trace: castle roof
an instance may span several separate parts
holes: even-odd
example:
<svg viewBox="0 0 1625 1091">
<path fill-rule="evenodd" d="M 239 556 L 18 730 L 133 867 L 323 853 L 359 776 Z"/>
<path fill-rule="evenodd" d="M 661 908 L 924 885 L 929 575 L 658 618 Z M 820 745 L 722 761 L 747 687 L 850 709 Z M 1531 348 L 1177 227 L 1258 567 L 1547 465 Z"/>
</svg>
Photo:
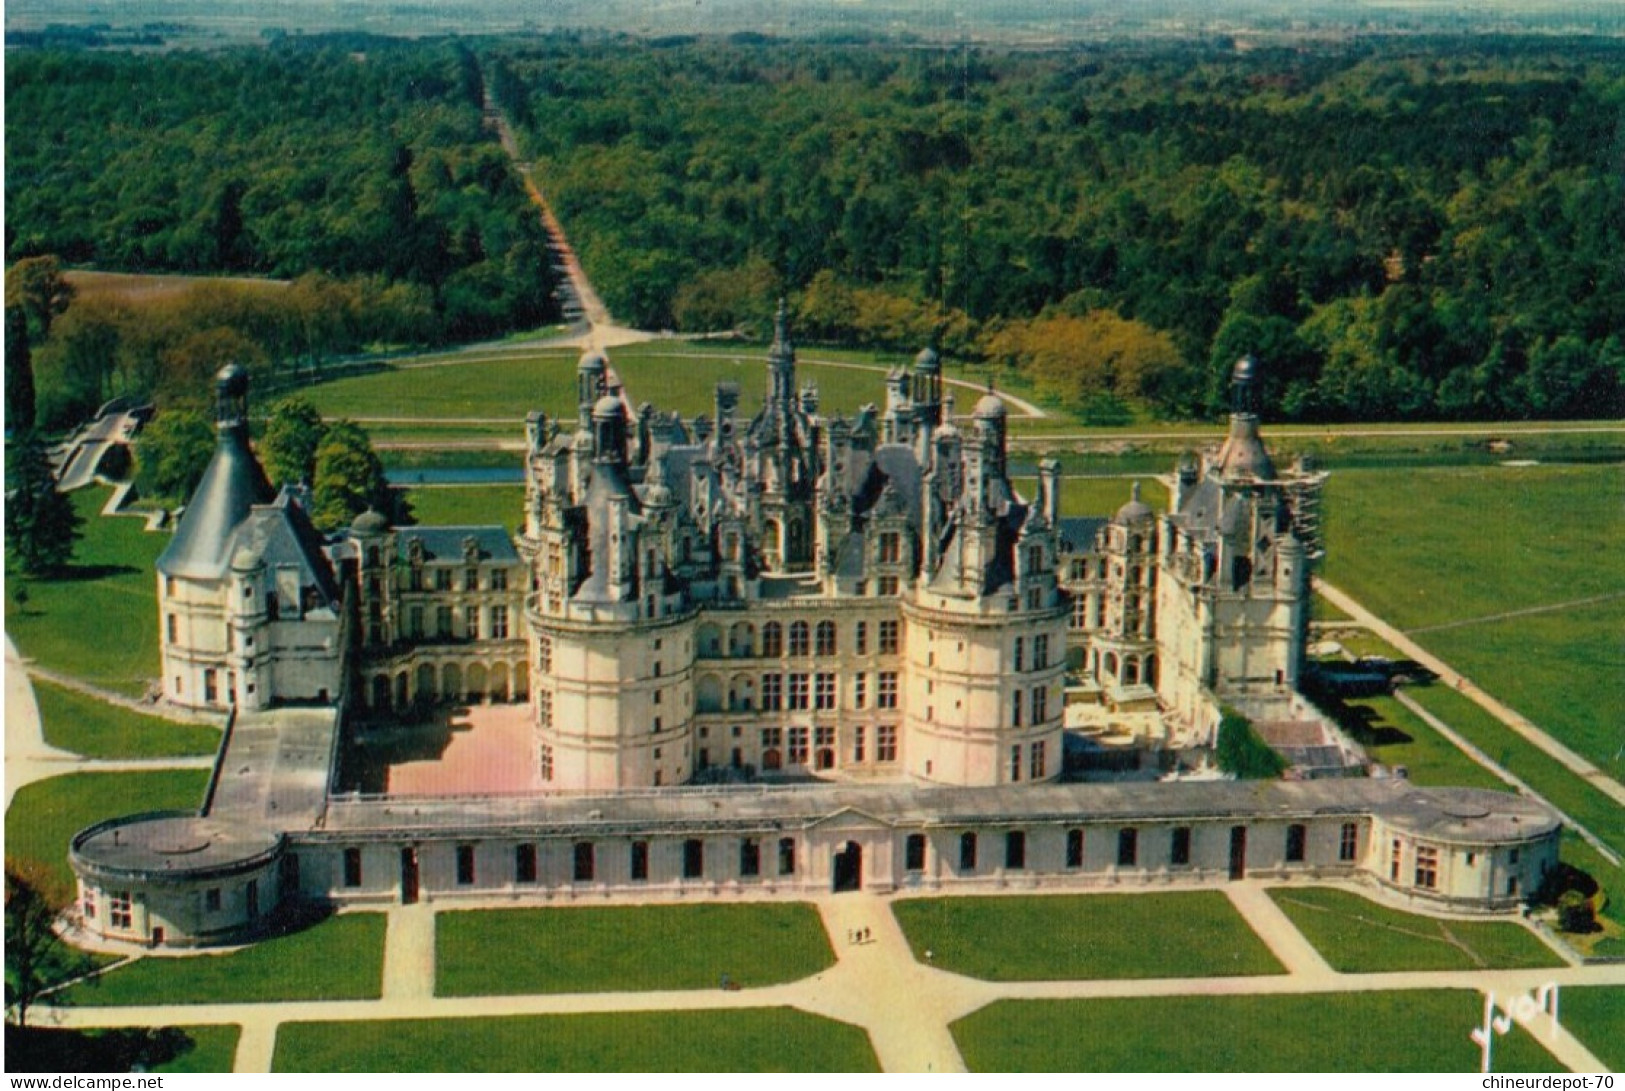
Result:
<svg viewBox="0 0 1625 1091">
<path fill-rule="evenodd" d="M 505 529 L 499 526 L 425 526 L 400 528 L 397 534 L 398 551 L 401 556 L 408 556 L 413 541 L 421 542 L 426 560 L 459 563 L 465 558 L 465 543 L 472 541 L 479 560 L 503 563 L 517 563 L 519 558 L 511 539 Z"/>
</svg>

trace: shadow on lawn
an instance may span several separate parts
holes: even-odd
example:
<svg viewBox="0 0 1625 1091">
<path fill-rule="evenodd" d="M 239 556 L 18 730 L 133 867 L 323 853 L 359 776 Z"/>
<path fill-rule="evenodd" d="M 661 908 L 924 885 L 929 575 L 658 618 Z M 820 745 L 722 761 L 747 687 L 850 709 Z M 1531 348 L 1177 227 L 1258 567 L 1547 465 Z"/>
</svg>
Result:
<svg viewBox="0 0 1625 1091">
<path fill-rule="evenodd" d="M 195 1048 L 195 1041 L 179 1028 L 146 1028 L 83 1030 L 37 1027 L 20 1028 L 7 1023 L 5 1030 L 6 1069 L 15 1072 L 124 1072 L 147 1071 L 174 1060 Z"/>
</svg>

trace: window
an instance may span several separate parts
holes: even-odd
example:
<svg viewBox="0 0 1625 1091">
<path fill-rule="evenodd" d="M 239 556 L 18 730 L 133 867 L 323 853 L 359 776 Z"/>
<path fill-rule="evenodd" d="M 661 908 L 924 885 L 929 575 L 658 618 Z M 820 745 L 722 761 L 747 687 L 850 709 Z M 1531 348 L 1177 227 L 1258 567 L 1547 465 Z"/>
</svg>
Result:
<svg viewBox="0 0 1625 1091">
<path fill-rule="evenodd" d="M 508 639 L 509 634 L 508 608 L 502 605 L 490 607 L 491 639 L 500 640 Z"/>
<path fill-rule="evenodd" d="M 835 728 L 831 726 L 819 726 L 814 729 L 814 742 L 816 746 L 821 747 L 833 746 L 835 739 Z"/>
<path fill-rule="evenodd" d="M 205 891 L 204 908 L 206 912 L 219 912 L 222 906 L 221 891 L 219 888 L 211 888 Z"/>
<path fill-rule="evenodd" d="M 258 880 L 250 880 L 244 886 L 246 916 L 251 919 L 257 918 L 259 914 Z"/>
<path fill-rule="evenodd" d="M 448 591 L 452 590 L 452 573 L 450 569 L 444 568 L 440 568 L 435 570 L 435 586 L 437 591 Z"/>
<path fill-rule="evenodd" d="M 498 568 L 490 571 L 490 590 L 495 591 L 505 591 L 507 588 L 507 570 Z"/>
<path fill-rule="evenodd" d="M 1019 782 L 1022 778 L 1022 747 L 1018 744 L 1009 747 L 1009 770 L 1011 782 Z"/>
<path fill-rule="evenodd" d="M 1012 870 L 1025 869 L 1025 854 L 1026 844 L 1024 831 L 1008 831 L 1006 835 L 1005 856 L 1005 868 Z"/>
<path fill-rule="evenodd" d="M 1071 629 L 1085 629 L 1088 624 L 1088 598 L 1080 594 L 1077 598 L 1074 599 L 1070 623 Z"/>
<path fill-rule="evenodd" d="M 357 847 L 345 848 L 343 859 L 344 875 L 344 885 L 348 888 L 356 888 L 362 886 L 363 882 L 362 857 L 361 849 Z"/>
<path fill-rule="evenodd" d="M 550 744 L 544 743 L 539 745 L 538 754 L 538 762 L 540 779 L 545 782 L 550 782 L 553 778 L 553 749 Z"/>
<path fill-rule="evenodd" d="M 865 729 L 861 724 L 852 728 L 852 763 L 861 763 L 865 761 Z"/>
<path fill-rule="evenodd" d="M 961 871 L 967 871 L 974 870 L 976 866 L 977 846 L 977 835 L 973 832 L 964 832 L 960 839 L 959 866 Z"/>
<path fill-rule="evenodd" d="M 925 866 L 926 846 L 926 837 L 921 834 L 912 834 L 906 839 L 905 848 L 905 868 L 910 871 L 923 871 Z"/>
<path fill-rule="evenodd" d="M 893 671 L 885 671 L 878 674 L 876 707 L 883 709 L 894 709 L 898 707 L 898 673 Z"/>
<path fill-rule="evenodd" d="M 703 843 L 700 839 L 686 839 L 683 846 L 683 879 L 697 879 L 703 877 L 704 850 Z"/>
<path fill-rule="evenodd" d="M 788 708 L 792 710 L 806 710 L 809 706 L 809 675 L 805 673 L 791 673 L 789 677 L 789 695 Z"/>
<path fill-rule="evenodd" d="M 1137 830 L 1133 828 L 1126 828 L 1119 831 L 1118 843 L 1117 862 L 1119 866 L 1134 866 L 1137 862 Z"/>
<path fill-rule="evenodd" d="M 779 710 L 783 707 L 782 686 L 782 676 L 777 674 L 762 675 L 761 697 L 763 710 Z"/>
<path fill-rule="evenodd" d="M 837 638 L 837 627 L 833 621 L 826 620 L 818 622 L 815 632 L 815 653 L 820 656 L 832 656 L 836 654 Z"/>
<path fill-rule="evenodd" d="M 576 842 L 573 849 L 573 878 L 575 882 L 590 882 L 594 879 L 595 863 L 594 847 L 592 842 Z"/>
<path fill-rule="evenodd" d="M 204 673 L 204 681 L 205 701 L 212 704 L 218 701 L 218 677 L 216 669 L 206 669 Z"/>
<path fill-rule="evenodd" d="M 178 638 L 178 620 L 177 615 L 169 614 L 166 619 L 167 625 L 167 640 L 172 643 L 177 642 Z"/>
<path fill-rule="evenodd" d="M 408 637 L 419 638 L 424 635 L 424 607 L 415 605 L 408 610 Z"/>
<path fill-rule="evenodd" d="M 1390 874 L 1390 880 L 1395 883 L 1399 882 L 1402 863 L 1402 843 L 1400 839 L 1394 838 L 1391 843 Z"/>
<path fill-rule="evenodd" d="M 1029 775 L 1030 779 L 1042 779 L 1047 773 L 1046 743 L 1042 740 L 1031 744 Z"/>
<path fill-rule="evenodd" d="M 478 590 L 478 570 L 474 568 L 469 568 L 465 570 L 464 579 L 464 590 L 467 592 L 473 592 Z"/>
<path fill-rule="evenodd" d="M 475 881 L 475 850 L 473 845 L 459 845 L 456 850 L 456 858 L 457 884 L 462 885 L 472 885 Z"/>
<path fill-rule="evenodd" d="M 85 888 L 82 903 L 82 910 L 83 914 L 86 919 L 94 919 L 96 916 L 96 895 L 94 889 L 90 888 Z"/>
<path fill-rule="evenodd" d="M 879 536 L 878 558 L 880 563 L 899 563 L 901 556 L 901 535 L 896 532 L 886 532 Z"/>
<path fill-rule="evenodd" d="M 1190 865 L 1191 838 L 1191 827 L 1177 827 L 1172 832 L 1170 855 L 1170 863 L 1177 866 Z"/>
<path fill-rule="evenodd" d="M 815 678 L 815 697 L 814 708 L 822 710 L 830 710 L 836 708 L 836 679 L 833 673 L 818 673 Z"/>
<path fill-rule="evenodd" d="M 1307 827 L 1302 824 L 1291 824 L 1287 830 L 1285 852 L 1285 860 L 1289 863 L 1303 863 L 1306 855 Z"/>
<path fill-rule="evenodd" d="M 1084 861 L 1084 833 L 1082 829 L 1075 828 L 1067 831 L 1066 854 L 1066 868 L 1081 868 Z"/>
<path fill-rule="evenodd" d="M 630 847 L 630 879 L 634 881 L 647 881 L 649 872 L 649 846 L 647 841 L 634 841 Z"/>
<path fill-rule="evenodd" d="M 896 596 L 900 590 L 900 582 L 897 576 L 881 576 L 878 581 L 877 593 L 882 596 Z"/>
<path fill-rule="evenodd" d="M 551 673 L 553 669 L 553 647 L 551 638 L 547 636 L 539 636 L 537 640 L 538 654 L 538 667 L 541 673 Z"/>
<path fill-rule="evenodd" d="M 883 655 L 890 654 L 897 654 L 899 647 L 899 641 L 900 623 L 895 620 L 883 620 L 878 623 L 878 653 Z"/>
<path fill-rule="evenodd" d="M 860 673 L 854 676 L 853 685 L 853 708 L 858 709 L 865 709 L 867 702 L 867 674 Z"/>
<path fill-rule="evenodd" d="M 441 605 L 436 608 L 436 636 L 446 637 L 451 635 L 452 625 L 452 610 L 450 606 Z"/>
<path fill-rule="evenodd" d="M 479 621 L 479 606 L 466 606 L 464 612 L 464 621 L 465 635 L 467 639 L 478 639 L 480 630 Z"/>
<path fill-rule="evenodd" d="M 1033 670 L 1040 670 L 1046 669 L 1048 665 L 1048 653 L 1049 639 L 1047 634 L 1042 634 L 1034 637 L 1033 644 Z"/>
<path fill-rule="evenodd" d="M 115 891 L 109 893 L 109 908 L 108 919 L 110 928 L 127 930 L 133 928 L 133 918 L 131 898 L 129 891 Z"/>
<path fill-rule="evenodd" d="M 866 621 L 857 621 L 855 627 L 855 652 L 859 655 L 868 655 L 868 627 Z"/>
<path fill-rule="evenodd" d="M 760 843 L 754 839 L 743 839 L 740 845 L 740 876 L 745 877 L 755 877 L 760 875 Z"/>
<path fill-rule="evenodd" d="M 881 762 L 893 762 L 897 760 L 897 728 L 892 725 L 881 725 L 876 728 L 876 761 Z"/>
<path fill-rule="evenodd" d="M 1012 694 L 1012 727 L 1021 727 L 1023 722 L 1024 694 L 1018 690 Z"/>
<path fill-rule="evenodd" d="M 788 731 L 788 760 L 790 764 L 806 764 L 808 755 L 808 729 L 804 727 L 790 727 Z"/>
<path fill-rule="evenodd" d="M 1016 637 L 1014 641 L 1012 669 L 1019 672 L 1024 670 L 1024 659 L 1025 637 Z"/>
<path fill-rule="evenodd" d="M 515 853 L 515 881 L 519 883 L 534 883 L 537 879 L 537 850 L 534 844 L 527 843 L 516 846 Z"/>
<path fill-rule="evenodd" d="M 1437 885 L 1438 859 L 1438 849 L 1428 846 L 1418 846 L 1416 850 L 1415 875 L 1415 886 L 1425 889 L 1434 889 Z"/>
<path fill-rule="evenodd" d="M 1028 592 L 1027 599 L 1027 608 L 1030 610 L 1037 610 L 1042 608 L 1042 602 L 1043 602 L 1041 589 L 1037 588 L 1033 588 Z"/>
<path fill-rule="evenodd" d="M 789 630 L 789 656 L 805 656 L 809 654 L 809 625 L 803 621 L 796 621 L 791 624 Z"/>
<path fill-rule="evenodd" d="M 778 848 L 778 872 L 781 876 L 794 874 L 796 869 L 796 846 L 793 838 L 787 837 L 779 839 Z"/>
<path fill-rule="evenodd" d="M 1032 714 L 1032 724 L 1036 726 L 1042 724 L 1047 718 L 1047 687 L 1040 687 L 1033 689 L 1031 694 Z"/>
<path fill-rule="evenodd" d="M 773 658 L 781 656 L 783 652 L 782 639 L 782 629 L 781 624 L 775 621 L 764 624 L 762 632 L 762 653 L 763 657 Z"/>
</svg>

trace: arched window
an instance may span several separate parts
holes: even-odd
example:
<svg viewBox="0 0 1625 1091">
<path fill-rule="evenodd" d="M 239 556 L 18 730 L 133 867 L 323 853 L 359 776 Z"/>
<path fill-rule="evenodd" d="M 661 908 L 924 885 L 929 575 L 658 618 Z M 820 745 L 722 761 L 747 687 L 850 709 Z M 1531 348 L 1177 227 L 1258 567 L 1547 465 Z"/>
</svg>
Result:
<svg viewBox="0 0 1625 1091">
<path fill-rule="evenodd" d="M 820 656 L 831 656 L 836 654 L 837 630 L 835 623 L 829 620 L 824 620 L 817 624 L 815 635 L 815 653 Z"/>
<path fill-rule="evenodd" d="M 783 643 L 782 626 L 777 621 L 765 623 L 762 630 L 762 656 L 770 658 L 780 657 L 783 653 Z"/>
<path fill-rule="evenodd" d="M 809 625 L 803 621 L 796 621 L 791 624 L 789 631 L 789 656 L 805 656 L 809 654 L 810 647 L 809 638 Z"/>
</svg>

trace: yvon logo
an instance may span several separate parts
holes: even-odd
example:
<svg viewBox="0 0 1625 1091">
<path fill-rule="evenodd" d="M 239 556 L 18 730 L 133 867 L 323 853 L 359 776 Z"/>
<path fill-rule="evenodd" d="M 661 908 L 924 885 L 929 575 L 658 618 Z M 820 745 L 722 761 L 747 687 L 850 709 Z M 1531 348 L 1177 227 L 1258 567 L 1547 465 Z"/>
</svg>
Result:
<svg viewBox="0 0 1625 1091">
<path fill-rule="evenodd" d="M 1511 999 L 1505 1009 L 1499 1009 L 1493 992 L 1485 993 L 1482 1025 L 1474 1028 L 1470 1033 L 1470 1038 L 1481 1047 L 1481 1073 L 1491 1073 L 1493 1040 L 1496 1035 L 1506 1035 L 1515 1023 L 1527 1026 L 1542 1010 L 1550 1013 L 1552 1021 L 1551 1037 L 1555 1038 L 1559 1027 L 1559 986 L 1554 982 L 1549 982 L 1532 993 L 1521 994 Z"/>
</svg>

